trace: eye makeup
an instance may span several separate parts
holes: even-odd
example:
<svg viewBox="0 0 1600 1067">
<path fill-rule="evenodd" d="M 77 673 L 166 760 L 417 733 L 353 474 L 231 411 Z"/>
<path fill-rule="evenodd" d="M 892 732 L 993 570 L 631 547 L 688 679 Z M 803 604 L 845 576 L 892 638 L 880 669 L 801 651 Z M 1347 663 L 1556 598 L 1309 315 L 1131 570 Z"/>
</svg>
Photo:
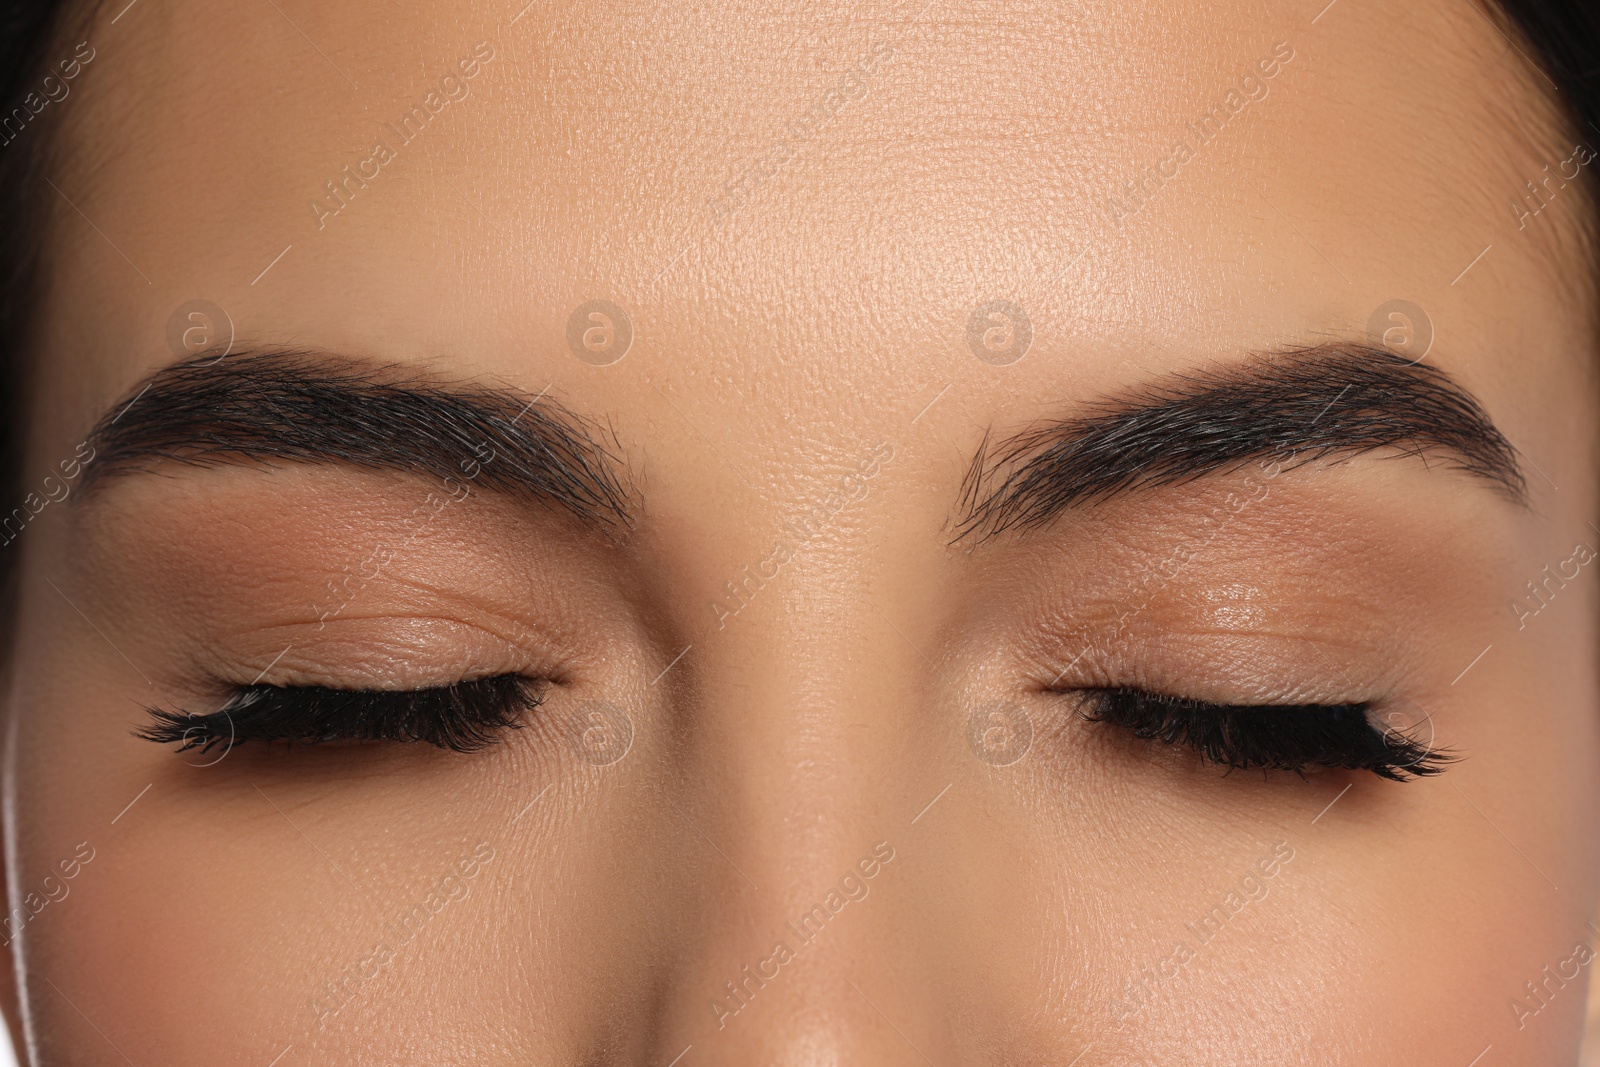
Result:
<svg viewBox="0 0 1600 1067">
<path fill-rule="evenodd" d="M 239 688 L 223 707 L 206 715 L 148 707 L 150 721 L 133 732 L 139 738 L 159 743 L 177 743 L 177 751 L 227 749 L 251 741 L 320 744 L 334 742 L 366 742 L 425 743 L 460 753 L 478 751 L 501 740 L 506 731 L 522 726 L 524 716 L 542 703 L 549 682 L 520 675 L 504 674 L 440 686 L 407 690 L 343 689 L 319 686 L 252 685 Z"/>
<path fill-rule="evenodd" d="M 1191 750 L 1204 762 L 1234 770 L 1283 770 L 1301 774 L 1313 768 L 1365 771 L 1399 783 L 1438 774 L 1460 757 L 1447 749 L 1430 747 L 1399 731 L 1374 726 L 1369 703 L 1252 705 L 1219 704 L 1119 687 L 1069 691 L 1083 720 L 1116 728 L 1139 739 Z"/>
</svg>

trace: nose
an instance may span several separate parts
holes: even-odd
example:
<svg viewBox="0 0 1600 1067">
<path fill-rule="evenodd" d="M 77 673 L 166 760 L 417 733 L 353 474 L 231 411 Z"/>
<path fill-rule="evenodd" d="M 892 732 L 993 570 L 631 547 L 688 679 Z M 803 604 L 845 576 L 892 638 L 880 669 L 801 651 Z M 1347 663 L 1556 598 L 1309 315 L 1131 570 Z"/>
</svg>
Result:
<svg viewBox="0 0 1600 1067">
<path fill-rule="evenodd" d="M 748 587 L 736 613 L 701 643 L 689 771 L 672 787 L 668 810 L 690 828 L 701 887 L 671 984 L 670 1027 L 682 1067 L 701 1065 L 926 1064 L 926 1057 L 948 1050 L 951 1007 L 938 980 L 939 938 L 926 928 L 936 913 L 920 904 L 918 886 L 931 870 L 930 819 L 911 821 L 931 793 L 906 746 L 906 728 L 924 715 L 926 666 L 871 603 L 848 566 L 820 555 L 792 563 L 783 581 Z"/>
</svg>

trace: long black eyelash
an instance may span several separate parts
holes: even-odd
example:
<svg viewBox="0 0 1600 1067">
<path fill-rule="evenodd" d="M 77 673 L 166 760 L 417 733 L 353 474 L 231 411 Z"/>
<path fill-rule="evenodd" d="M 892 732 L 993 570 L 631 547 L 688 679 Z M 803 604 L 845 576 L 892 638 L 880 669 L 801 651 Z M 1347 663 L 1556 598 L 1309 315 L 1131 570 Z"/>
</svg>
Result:
<svg viewBox="0 0 1600 1067">
<path fill-rule="evenodd" d="M 1089 721 L 1111 724 L 1128 731 L 1138 738 L 1191 748 L 1205 761 L 1233 769 L 1285 770 L 1299 772 L 1309 767 L 1362 770 L 1396 782 L 1435 775 L 1460 758 L 1447 750 L 1430 748 L 1399 732 L 1379 730 L 1369 721 L 1367 704 L 1241 706 L 1213 704 L 1126 688 L 1080 690 L 1082 716 Z"/>
<path fill-rule="evenodd" d="M 474 752 L 500 740 L 502 731 L 520 726 L 523 714 L 540 703 L 544 694 L 538 681 L 517 675 L 501 675 L 444 686 L 413 690 L 373 690 L 255 685 L 244 687 L 220 710 L 201 715 L 155 708 L 146 709 L 154 721 L 135 731 L 135 736 L 159 743 L 178 743 L 180 752 L 196 748 L 207 751 L 218 745 L 230 748 L 250 740 L 295 742 L 309 744 L 348 740 L 363 741 L 423 742 L 458 752 Z"/>
</svg>

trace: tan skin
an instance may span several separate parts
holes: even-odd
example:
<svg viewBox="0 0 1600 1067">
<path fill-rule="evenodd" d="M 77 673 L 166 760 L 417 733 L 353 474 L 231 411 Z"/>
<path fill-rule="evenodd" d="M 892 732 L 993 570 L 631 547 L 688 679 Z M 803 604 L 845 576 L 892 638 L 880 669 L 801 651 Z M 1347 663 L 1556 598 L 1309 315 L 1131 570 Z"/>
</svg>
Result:
<svg viewBox="0 0 1600 1067">
<path fill-rule="evenodd" d="M 1592 327 L 1577 186 L 1520 229 L 1510 203 L 1569 150 L 1537 76 L 1467 3 L 1295 5 L 1192 4 L 1146 16 L 1112 4 L 1023 12 L 943 3 L 930 7 L 526 10 L 514 4 L 142 4 L 89 26 L 97 55 L 60 108 L 52 203 L 27 479 L 71 455 L 95 420 L 166 362 L 167 317 L 197 295 L 222 305 L 250 344 L 304 346 L 547 395 L 610 426 L 642 508 L 626 536 L 597 537 L 546 511 L 478 492 L 446 511 L 327 628 L 310 607 L 435 488 L 425 479 L 320 466 L 159 468 L 43 511 L 21 543 L 19 624 L 9 658 L 6 859 L 13 908 L 87 842 L 94 855 L 10 946 L 19 987 L 7 1010 L 35 1064 L 669 1063 L 784 1064 L 1469 1063 L 1571 1063 L 1582 1019 L 1581 977 L 1524 1019 L 1508 1003 L 1590 936 L 1600 755 L 1592 567 L 1520 630 L 1511 604 L 1543 567 L 1594 541 Z M 951 542 L 961 477 L 986 428 L 1007 433 L 1139 382 L 1281 346 L 1363 338 L 1372 309 L 1400 297 L 1426 308 L 1437 336 L 1428 358 L 1474 394 L 1531 467 L 1527 509 L 1443 464 L 1375 455 L 1287 471 L 1122 632 L 1111 623 L 1142 562 L 1159 561 L 1248 471 L 1080 508 L 1033 534 Z M 1292 687 L 1329 702 L 1381 694 L 1432 709 L 1438 739 L 1467 756 L 1440 777 L 1397 785 L 1357 772 L 1233 774 L 1090 727 L 1038 684 L 1088 643 L 1098 670 L 1241 703 Z M 415 687 L 502 671 L 556 672 L 564 681 L 526 728 L 467 756 L 422 746 L 241 747 L 212 764 L 130 736 L 146 705 L 205 710 L 266 669 L 265 682 Z M 1102 205 L 1280 41 L 1292 51 L 1256 99 L 1130 219 L 1112 224 Z M 321 229 L 307 202 L 480 41 L 494 50 L 455 101 Z M 723 588 L 885 441 L 893 455 L 738 614 L 717 624 Z M 731 211 L 712 202 L 850 66 L 877 54 L 869 87 Z M 1112 1003 L 1282 843 L 1264 890 L 1130 1019 Z M 711 1006 L 812 906 L 866 867 L 865 889 L 735 1014 Z M 566 348 L 567 315 L 595 295 L 626 307 L 636 339 L 620 363 L 592 367 Z M 1033 348 L 1007 367 L 980 362 L 965 345 L 970 310 L 999 297 L 1029 309 Z M 1018 702 L 1040 727 L 1027 756 L 1004 767 L 975 758 L 965 728 L 973 707 Z M 635 735 L 615 763 L 580 760 L 556 723 L 586 698 L 625 708 Z M 465 863 L 464 889 L 383 965 L 364 965 L 388 925 Z M 349 967 L 368 974 L 331 1015 L 311 1003 Z"/>
</svg>

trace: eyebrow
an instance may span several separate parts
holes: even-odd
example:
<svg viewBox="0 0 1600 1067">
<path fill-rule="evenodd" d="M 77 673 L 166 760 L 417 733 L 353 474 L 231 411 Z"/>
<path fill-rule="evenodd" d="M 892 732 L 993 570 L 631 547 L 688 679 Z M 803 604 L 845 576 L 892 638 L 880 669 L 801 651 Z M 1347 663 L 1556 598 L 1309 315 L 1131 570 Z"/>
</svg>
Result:
<svg viewBox="0 0 1600 1067">
<path fill-rule="evenodd" d="M 431 476 L 468 483 L 525 501 L 552 506 L 596 527 L 629 525 L 633 493 L 619 471 L 614 439 L 595 422 L 581 418 L 543 395 L 529 396 L 513 389 L 445 382 L 396 365 L 378 365 L 317 350 L 251 350 L 220 357 L 205 354 L 158 370 L 98 421 L 87 439 L 94 451 L 85 473 L 85 490 L 112 477 L 150 472 L 162 461 L 206 468 L 227 464 L 312 463 Z"/>
<path fill-rule="evenodd" d="M 1405 360 L 1386 350 L 1352 342 L 1295 348 L 1255 356 L 1237 364 L 1171 374 L 1086 406 L 1085 415 L 1032 427 L 994 443 L 987 433 L 963 480 L 956 537 L 986 538 L 1007 530 L 1043 527 L 1068 509 L 1146 488 L 1169 486 L 1238 470 L 1252 460 L 1276 457 L 1289 469 L 1328 457 L 1347 458 L 1380 449 L 1398 449 L 1401 455 L 1435 458 L 1485 482 L 1510 501 L 1526 505 L 1526 485 L 1514 449 L 1476 400 L 1439 368 Z"/>
</svg>

